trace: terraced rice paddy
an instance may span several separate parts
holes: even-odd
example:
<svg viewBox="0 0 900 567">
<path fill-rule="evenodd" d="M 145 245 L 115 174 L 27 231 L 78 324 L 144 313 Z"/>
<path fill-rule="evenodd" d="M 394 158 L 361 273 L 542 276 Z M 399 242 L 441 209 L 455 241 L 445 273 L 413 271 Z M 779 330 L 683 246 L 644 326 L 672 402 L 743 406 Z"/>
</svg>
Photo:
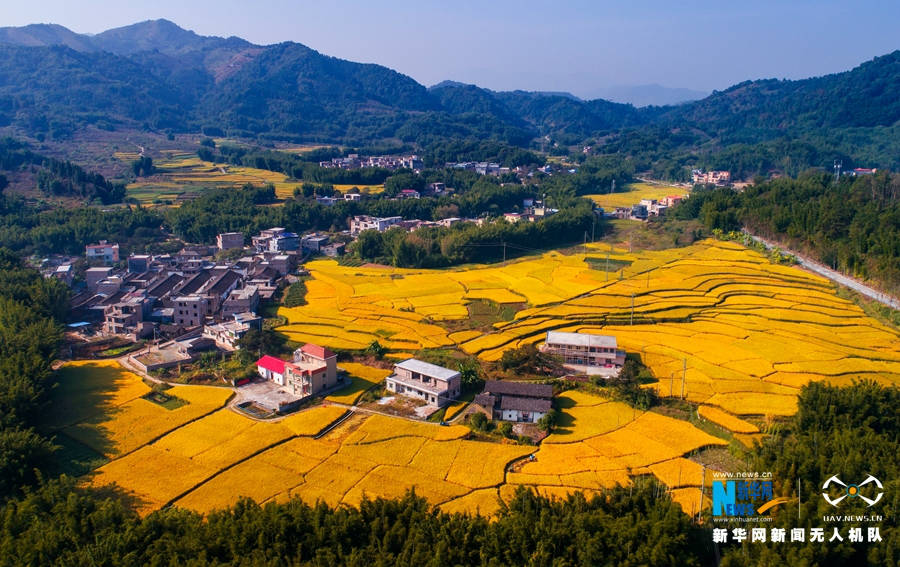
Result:
<svg viewBox="0 0 900 567">
<path fill-rule="evenodd" d="M 643 199 L 654 199 L 658 200 L 671 195 L 684 195 L 688 192 L 686 188 L 653 184 L 639 182 L 625 185 L 621 190 L 615 193 L 586 195 L 599 206 L 608 211 L 614 210 L 617 207 L 629 207 L 640 202 Z"/>
<path fill-rule="evenodd" d="M 83 425 L 95 427 L 93 437 L 85 439 L 112 459 L 84 478 L 94 486 L 117 485 L 143 514 L 171 504 L 205 512 L 235 503 L 242 496 L 261 502 L 299 497 L 308 502 L 356 505 L 364 498 L 401 496 L 409 487 L 446 511 L 496 513 L 502 497 L 509 497 L 519 484 L 562 495 L 567 490 L 594 490 L 630 482 L 631 475 L 652 472 L 674 487 L 691 486 L 696 480 L 696 465 L 681 456 L 700 447 L 723 443 L 686 423 L 575 392 L 560 397 L 565 413 L 563 425 L 541 448 L 468 440 L 469 429 L 463 426 L 446 426 L 379 415 L 355 414 L 318 440 L 315 435 L 346 414 L 342 406 L 318 406 L 273 422 L 255 421 L 222 406 L 229 392 L 225 389 L 184 386 L 169 390 L 190 403 L 172 411 L 139 398 L 148 390 L 138 377 L 115 366 L 113 362 L 74 363 L 64 370 L 63 378 L 73 402 L 86 400 L 90 392 L 103 391 L 110 404 L 97 406 L 87 421 L 71 412 L 79 420 L 64 429 L 70 434 Z M 138 420 L 120 409 L 136 402 L 147 403 Z M 362 365 L 344 365 L 357 377 L 368 373 Z M 371 377 L 378 379 L 386 372 L 368 368 Z M 521 464 L 522 458 L 534 452 L 536 458 Z M 508 467 L 517 461 L 521 465 L 513 473 Z M 193 407 L 192 413 L 178 411 Z"/>
<path fill-rule="evenodd" d="M 158 172 L 153 179 L 134 182 L 127 186 L 127 196 L 137 199 L 143 203 L 152 203 L 158 201 L 174 201 L 188 193 L 196 193 L 212 187 L 228 187 L 239 188 L 248 183 L 258 186 L 269 184 L 274 185 L 278 198 L 290 198 L 295 189 L 302 187 L 303 181 L 291 180 L 283 174 L 261 169 L 204 161 L 192 153 L 172 151 L 164 151 L 166 158 L 154 164 Z M 337 190 L 346 191 L 356 186 L 364 193 L 377 193 L 383 191 L 383 185 L 334 185 Z M 132 154 L 116 154 L 117 158 L 129 161 L 126 157 Z"/>
<path fill-rule="evenodd" d="M 730 431 L 747 444 L 760 437 L 755 424 L 761 416 L 793 414 L 799 388 L 810 381 L 848 382 L 858 376 L 896 384 L 900 379 L 900 335 L 867 316 L 853 304 L 835 296 L 830 282 L 798 269 L 769 263 L 763 256 L 732 243 L 707 241 L 686 248 L 630 254 L 618 249 L 608 252 L 628 266 L 614 274 L 592 269 L 582 256 L 550 253 L 503 265 L 441 271 L 346 267 L 324 260 L 309 263 L 307 306 L 279 310 L 289 321 L 281 330 L 292 339 L 339 348 L 363 348 L 375 338 L 399 356 L 427 347 L 454 347 L 491 362 L 509 348 L 541 341 L 548 329 L 614 334 L 622 348 L 639 354 L 660 381 L 651 385 L 662 397 L 684 395 L 699 406 L 699 417 Z M 191 403 L 174 410 L 142 405 L 147 386 L 109 362 L 67 366 L 63 392 L 74 401 L 60 408 L 58 427 L 112 459 L 86 479 L 97 485 L 116 483 L 133 496 L 143 513 L 170 504 L 206 511 L 228 505 L 245 495 L 263 503 L 297 497 L 309 502 L 355 505 L 365 498 L 398 496 L 411 487 L 443 510 L 492 513 L 523 484 L 551 497 L 577 491 L 591 494 L 646 474 L 658 478 L 687 513 L 696 512 L 710 472 L 692 459 L 702 449 L 727 443 L 681 420 L 575 391 L 557 397 L 563 414 L 558 427 L 538 448 L 467 440 L 468 429 L 358 412 L 317 440 L 316 435 L 345 414 L 343 406 L 317 407 L 276 422 L 257 422 L 222 408 L 225 390 L 176 387 L 169 392 Z M 483 297 L 524 299 L 513 320 L 496 322 L 491 329 L 461 329 L 455 320 L 465 320 L 473 290 Z M 353 377 L 350 386 L 332 395 L 331 401 L 352 404 L 364 390 L 382 380 L 386 371 L 342 363 Z M 587 256 L 605 257 L 607 249 L 597 245 Z"/>
<path fill-rule="evenodd" d="M 611 273 L 591 269 L 582 254 L 567 256 L 554 252 L 508 264 L 439 271 L 346 267 L 324 260 L 307 264 L 313 278 L 307 282 L 308 305 L 279 311 L 289 322 L 279 329 L 292 340 L 317 342 L 338 349 L 363 349 L 374 339 L 394 351 L 414 351 L 422 348 L 455 347 L 488 361 L 498 361 L 504 350 L 542 341 L 548 329 L 616 335 L 620 348 L 639 354 L 660 381 L 653 386 L 661 396 L 682 396 L 732 415 L 790 415 L 795 411 L 798 388 L 812 380 L 844 384 L 858 377 L 893 383 L 900 381 L 900 339 L 897 332 L 866 316 L 858 306 L 835 295 L 831 282 L 797 268 L 773 264 L 757 253 L 730 242 L 705 241 L 690 247 L 630 254 L 614 248 L 608 255 L 630 265 Z M 446 322 L 468 318 L 465 304 L 474 297 L 490 297 L 502 301 L 522 298 L 528 307 L 516 313 L 514 320 L 495 323 L 492 332 L 469 330 L 448 332 Z M 606 246 L 589 247 L 588 258 L 606 259 Z"/>
<path fill-rule="evenodd" d="M 143 398 L 151 389 L 135 374 L 124 370 L 114 360 L 99 361 L 80 361 L 67 364 L 59 372 L 59 386 L 54 396 L 53 424 L 65 435 L 77 440 L 102 455 L 112 458 L 129 453 L 160 436 L 222 407 L 231 395 L 231 391 L 223 388 L 196 386 L 176 386 L 166 391 L 167 395 L 174 396 L 188 403 L 171 410 Z"/>
</svg>

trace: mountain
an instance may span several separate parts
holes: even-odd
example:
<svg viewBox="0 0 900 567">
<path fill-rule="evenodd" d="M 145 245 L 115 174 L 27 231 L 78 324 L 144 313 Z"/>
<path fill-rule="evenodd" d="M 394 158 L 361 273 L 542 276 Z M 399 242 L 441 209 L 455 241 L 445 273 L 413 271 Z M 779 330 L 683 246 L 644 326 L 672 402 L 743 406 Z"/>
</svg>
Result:
<svg viewBox="0 0 900 567">
<path fill-rule="evenodd" d="M 684 88 L 671 88 L 656 84 L 627 86 L 617 86 L 600 89 L 594 92 L 596 97 L 615 102 L 631 104 L 636 107 L 676 105 L 705 98 L 710 94 L 709 92 Z"/>
<path fill-rule="evenodd" d="M 34 24 L 22 27 L 0 27 L 0 44 L 34 47 L 41 47 L 63 45 L 78 51 L 96 51 L 97 49 L 90 36 L 78 34 L 60 25 L 54 24 Z"/>
<path fill-rule="evenodd" d="M 696 162 L 692 152 L 720 152 L 737 144 L 770 144 L 770 155 L 783 150 L 773 142 L 806 143 L 804 163 L 821 165 L 827 156 L 867 156 L 874 165 L 892 163 L 900 110 L 900 51 L 885 55 L 843 73 L 795 81 L 762 80 L 742 83 L 699 100 L 672 106 L 643 106 L 637 94 L 683 98 L 698 93 L 650 85 L 629 90 L 636 105 L 602 99 L 582 100 L 566 92 L 500 92 L 447 80 L 428 89 L 407 76 L 382 66 L 339 60 L 292 41 L 263 47 L 238 38 L 204 37 L 166 20 L 154 20 L 109 30 L 95 36 L 77 34 L 58 25 L 44 24 L 0 29 L 0 124 L 37 136 L 63 137 L 88 123 L 103 128 L 138 128 L 193 132 L 200 131 L 283 140 L 334 142 L 355 145 L 402 142 L 422 146 L 454 140 L 489 140 L 527 147 L 546 135 L 563 147 L 600 139 L 594 151 L 623 154 L 653 162 L 682 153 L 671 167 L 683 167 L 684 161 Z"/>
<path fill-rule="evenodd" d="M 850 71 L 802 80 L 768 80 L 748 81 L 714 93 L 705 99 L 677 107 L 666 116 L 671 122 L 688 122 L 720 135 L 732 135 L 739 132 L 754 133 L 760 138 L 786 131 L 831 128 L 892 126 L 900 119 L 900 50 L 864 63 Z"/>
</svg>

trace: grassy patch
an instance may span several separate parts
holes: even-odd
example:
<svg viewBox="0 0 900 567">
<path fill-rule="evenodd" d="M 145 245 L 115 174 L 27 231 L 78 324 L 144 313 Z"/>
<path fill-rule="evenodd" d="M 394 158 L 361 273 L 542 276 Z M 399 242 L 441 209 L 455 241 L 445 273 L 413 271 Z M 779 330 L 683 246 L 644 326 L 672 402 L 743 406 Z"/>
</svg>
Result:
<svg viewBox="0 0 900 567">
<path fill-rule="evenodd" d="M 135 345 L 127 345 L 120 347 L 108 349 L 102 351 L 98 353 L 101 356 L 108 357 L 112 357 L 119 356 L 126 353 L 130 352 L 140 347 L 142 345 L 133 344 Z"/>
<path fill-rule="evenodd" d="M 284 294 L 283 305 L 287 307 L 296 307 L 306 305 L 306 296 L 307 290 L 305 280 L 301 279 L 288 287 Z"/>
<path fill-rule="evenodd" d="M 607 272 L 616 272 L 623 268 L 630 266 L 633 262 L 625 260 L 606 258 L 587 257 L 585 260 L 592 269 Z"/>
<path fill-rule="evenodd" d="M 188 404 L 188 402 L 179 398 L 172 396 L 160 391 L 151 391 L 142 398 L 169 410 L 173 410 Z"/>
</svg>

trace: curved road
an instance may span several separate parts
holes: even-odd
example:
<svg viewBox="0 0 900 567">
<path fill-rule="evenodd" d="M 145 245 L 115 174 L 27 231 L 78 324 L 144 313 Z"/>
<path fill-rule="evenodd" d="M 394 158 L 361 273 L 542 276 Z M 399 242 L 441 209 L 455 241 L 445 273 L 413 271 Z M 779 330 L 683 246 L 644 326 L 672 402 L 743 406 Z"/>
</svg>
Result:
<svg viewBox="0 0 900 567">
<path fill-rule="evenodd" d="M 760 237 L 751 234 L 746 232 L 753 240 L 763 244 L 767 248 L 777 247 L 785 252 L 790 254 L 797 258 L 799 264 L 805 268 L 860 293 L 868 297 L 892 308 L 900 310 L 900 300 L 887 294 L 883 293 L 852 278 L 809 259 L 801 255 L 794 251 L 784 248 L 774 243 Z"/>
</svg>

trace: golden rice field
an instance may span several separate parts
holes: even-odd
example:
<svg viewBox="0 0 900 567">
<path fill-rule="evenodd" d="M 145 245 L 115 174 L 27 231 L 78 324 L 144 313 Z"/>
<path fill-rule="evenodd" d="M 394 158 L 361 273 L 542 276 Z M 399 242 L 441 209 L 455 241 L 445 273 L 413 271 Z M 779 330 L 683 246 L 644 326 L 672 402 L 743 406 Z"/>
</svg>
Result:
<svg viewBox="0 0 900 567">
<path fill-rule="evenodd" d="M 622 190 L 609 194 L 594 194 L 586 196 L 599 206 L 608 211 L 613 210 L 617 207 L 629 207 L 644 199 L 661 199 L 670 195 L 686 195 L 688 191 L 685 187 L 676 187 L 638 182 L 625 185 Z"/>
<path fill-rule="evenodd" d="M 136 374 L 126 371 L 113 360 L 71 362 L 64 366 L 58 374 L 60 384 L 55 393 L 53 423 L 64 434 L 77 440 L 103 455 L 113 457 L 129 453 L 158 437 L 223 406 L 231 396 L 231 391 L 223 388 L 200 386 L 175 386 L 165 392 L 170 395 L 189 403 L 171 410 L 141 398 L 151 390 Z"/>
<path fill-rule="evenodd" d="M 321 406 L 292 416 L 277 422 L 257 422 L 228 409 L 221 409 L 194 421 L 183 425 L 132 452 L 110 461 L 90 474 L 90 483 L 95 486 L 104 486 L 114 483 L 131 497 L 140 511 L 147 512 L 157 509 L 176 500 L 197 486 L 217 476 L 258 453 L 291 439 L 312 436 L 344 414 L 345 409 L 335 406 Z M 250 485 L 259 481 L 254 479 Z"/>
<path fill-rule="evenodd" d="M 455 347 L 487 361 L 498 361 L 504 350 L 542 341 L 548 329 L 616 335 L 620 348 L 639 354 L 660 381 L 654 385 L 661 397 L 685 395 L 692 402 L 718 408 L 717 419 L 745 429 L 722 415 L 791 415 L 795 412 L 797 392 L 809 380 L 846 384 L 855 378 L 869 378 L 888 383 L 900 382 L 900 335 L 867 315 L 856 305 L 835 295 L 831 282 L 795 267 L 772 264 L 764 256 L 734 243 L 708 240 L 684 248 L 630 253 L 602 245 L 589 246 L 588 257 L 614 259 L 631 264 L 612 274 L 590 268 L 581 254 L 566 256 L 555 251 L 508 264 L 445 270 L 419 270 L 343 267 L 328 259 L 309 263 L 308 305 L 278 311 L 289 323 L 279 329 L 292 340 L 315 342 L 339 349 L 362 349 L 375 339 L 394 351 L 411 352 L 422 348 Z M 466 303 L 473 297 L 523 298 L 528 307 L 516 313 L 515 320 L 497 322 L 492 332 L 465 331 L 447 332 L 444 321 L 467 319 Z"/>
<path fill-rule="evenodd" d="M 531 486 L 546 495 L 561 496 L 578 489 L 589 494 L 607 487 L 630 484 L 634 475 L 653 474 L 673 490 L 702 485 L 701 466 L 683 457 L 695 450 L 725 443 L 682 421 L 574 391 L 562 394 L 558 400 L 564 414 L 559 428 L 538 448 L 470 440 L 468 427 L 439 425 L 374 414 L 356 413 L 319 439 L 315 436 L 347 413 L 343 407 L 325 405 L 307 409 L 277 421 L 256 421 L 222 406 L 226 398 L 210 395 L 224 389 L 183 386 L 170 390 L 191 403 L 173 411 L 156 406 L 139 420 L 121 420 L 119 408 L 139 400 L 146 388 L 137 377 L 108 362 L 75 363 L 63 369 L 63 383 L 73 394 L 81 387 L 83 401 L 99 389 L 110 402 L 93 410 L 90 423 L 104 424 L 95 434 L 117 448 L 125 440 L 127 447 L 107 453 L 111 460 L 85 477 L 92 486 L 117 485 L 143 514 L 171 504 L 205 512 L 232 504 L 244 496 L 263 502 L 299 497 L 310 504 L 321 500 L 331 505 L 357 505 L 363 498 L 398 497 L 411 488 L 445 511 L 494 514 L 519 485 Z M 353 376 L 378 380 L 387 372 L 354 364 L 342 364 Z M 206 402 L 210 411 L 191 417 L 178 411 Z M 81 419 L 68 429 L 86 423 Z M 71 410 L 67 416 L 80 418 Z M 126 433 L 140 432 L 137 438 Z"/>
<path fill-rule="evenodd" d="M 167 157 L 155 164 L 158 179 L 136 181 L 127 186 L 127 196 L 149 203 L 159 199 L 173 200 L 186 190 L 194 191 L 209 187 L 229 187 L 239 188 L 248 183 L 256 185 L 272 184 L 279 198 L 290 198 L 293 194 L 294 190 L 302 186 L 303 182 L 294 180 L 281 173 L 256 168 L 209 162 L 200 159 L 196 154 L 176 151 L 162 151 Z M 362 193 L 378 193 L 383 191 L 383 185 L 334 185 L 335 188 L 345 192 L 353 187 L 358 187 Z M 117 158 L 124 159 L 125 154 L 116 154 Z"/>
<path fill-rule="evenodd" d="M 387 376 L 391 374 L 391 370 L 370 367 L 362 364 L 354 363 L 342 363 L 341 368 L 347 371 L 347 374 L 350 379 L 350 384 L 327 397 L 328 401 L 350 405 L 355 404 L 363 393 L 381 383 Z"/>
</svg>

